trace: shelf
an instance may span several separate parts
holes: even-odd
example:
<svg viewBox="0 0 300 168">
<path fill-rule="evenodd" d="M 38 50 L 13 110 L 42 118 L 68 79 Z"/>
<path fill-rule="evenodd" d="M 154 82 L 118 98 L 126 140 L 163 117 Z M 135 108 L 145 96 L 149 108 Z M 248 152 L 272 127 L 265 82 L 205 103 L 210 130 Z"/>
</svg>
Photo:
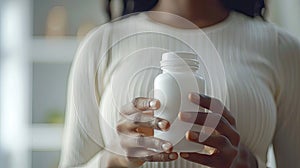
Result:
<svg viewBox="0 0 300 168">
<path fill-rule="evenodd" d="M 31 168 L 57 168 L 59 164 L 60 156 L 60 151 L 32 151 L 31 155 L 32 159 L 32 164 Z"/>
<path fill-rule="evenodd" d="M 78 31 L 82 25 L 88 24 L 99 25 L 107 21 L 108 20 L 105 8 L 106 8 L 106 1 L 102 0 L 91 0 L 87 1 L 79 0 L 32 0 L 31 5 L 32 3 L 32 11 L 31 9 L 32 15 L 32 36 L 39 36 L 47 34 L 47 27 L 50 27 L 52 31 L 63 30 L 65 35 L 70 36 L 76 36 Z M 64 7 L 53 11 L 54 8 L 59 6 Z"/>
<path fill-rule="evenodd" d="M 72 62 L 73 59 L 75 55 L 77 48 L 79 44 L 79 40 L 75 37 L 71 37 L 53 38 L 37 37 L 33 39 L 32 38 L 31 48 L 30 53 L 31 51 L 31 58 L 33 62 Z"/>
<path fill-rule="evenodd" d="M 40 150 L 51 151 L 55 151 L 55 150 L 59 151 L 61 147 L 62 141 L 63 129 L 63 125 L 59 124 L 32 124 L 31 131 L 32 136 L 31 145 L 31 149 L 33 150 L 37 150 L 42 151 Z"/>
<path fill-rule="evenodd" d="M 71 64 L 68 62 L 64 63 L 60 62 L 33 62 L 32 67 L 32 123 L 62 123 L 64 119 L 64 115 L 67 97 L 67 87 L 69 72 Z"/>
</svg>

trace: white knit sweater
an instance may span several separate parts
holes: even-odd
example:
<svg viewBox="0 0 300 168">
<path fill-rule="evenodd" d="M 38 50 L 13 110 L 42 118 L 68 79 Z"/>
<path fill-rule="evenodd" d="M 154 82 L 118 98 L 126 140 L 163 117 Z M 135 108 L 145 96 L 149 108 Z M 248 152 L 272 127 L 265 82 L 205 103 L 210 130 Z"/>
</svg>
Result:
<svg viewBox="0 0 300 168">
<path fill-rule="evenodd" d="M 216 25 L 203 29 L 208 38 L 214 46 L 211 45 L 202 32 L 196 29 L 182 29 L 176 28 L 152 21 L 146 14 L 135 15 L 128 18 L 105 25 L 98 28 L 88 35 L 79 48 L 72 67 L 69 83 L 68 101 L 60 167 L 96 167 L 107 160 L 102 158 L 104 147 L 118 149 L 117 136 L 114 129 L 119 118 L 118 110 L 120 106 L 130 101 L 133 97 L 144 96 L 149 97 L 153 88 L 153 79 L 160 73 L 159 64 L 161 53 L 168 51 L 192 51 L 201 55 L 202 67 L 199 72 L 206 80 L 208 84 L 207 94 L 221 99 L 234 115 L 237 122 L 237 129 L 241 136 L 241 142 L 246 145 L 256 157 L 260 167 L 266 167 L 266 155 L 269 145 L 273 143 L 278 168 L 300 167 L 299 153 L 300 149 L 300 89 L 300 43 L 287 33 L 258 18 L 254 19 L 232 11 L 230 16 L 224 21 Z M 180 159 L 167 163 L 145 163 L 144 167 L 162 168 L 164 167 L 189 168 L 202 166 Z"/>
</svg>

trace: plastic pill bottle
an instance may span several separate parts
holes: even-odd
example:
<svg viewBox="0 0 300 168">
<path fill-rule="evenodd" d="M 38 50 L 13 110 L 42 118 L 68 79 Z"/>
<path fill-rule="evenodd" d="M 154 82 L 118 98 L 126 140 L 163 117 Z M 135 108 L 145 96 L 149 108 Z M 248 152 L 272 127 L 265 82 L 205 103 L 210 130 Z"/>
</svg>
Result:
<svg viewBox="0 0 300 168">
<path fill-rule="evenodd" d="M 161 107 L 154 112 L 155 116 L 168 120 L 172 124 L 169 130 L 165 132 L 154 130 L 154 136 L 161 139 L 169 141 L 173 144 L 173 151 L 182 152 L 198 152 L 202 151 L 204 146 L 196 143 L 190 142 L 185 139 L 185 135 L 188 130 L 193 130 L 199 132 L 201 131 L 201 127 L 197 125 L 190 123 L 183 122 L 178 119 L 178 113 L 187 111 L 190 112 L 198 112 L 201 108 L 197 105 L 191 102 L 188 98 L 189 93 L 193 92 L 205 94 L 205 81 L 197 72 L 199 69 L 199 60 L 197 55 L 193 53 L 185 52 L 169 52 L 163 54 L 161 62 L 160 62 L 162 73 L 157 76 L 154 81 L 154 98 L 158 99 L 161 103 Z"/>
</svg>

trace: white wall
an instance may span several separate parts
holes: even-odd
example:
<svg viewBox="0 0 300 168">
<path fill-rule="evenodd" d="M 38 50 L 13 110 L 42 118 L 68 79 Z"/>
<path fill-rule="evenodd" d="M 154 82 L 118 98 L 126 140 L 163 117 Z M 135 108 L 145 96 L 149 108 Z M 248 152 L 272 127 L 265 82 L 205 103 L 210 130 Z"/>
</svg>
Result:
<svg viewBox="0 0 300 168">
<path fill-rule="evenodd" d="M 269 4 L 269 17 L 268 17 L 270 21 L 275 23 L 288 31 L 299 38 L 300 38 L 300 1 L 298 0 L 268 0 Z"/>
</svg>

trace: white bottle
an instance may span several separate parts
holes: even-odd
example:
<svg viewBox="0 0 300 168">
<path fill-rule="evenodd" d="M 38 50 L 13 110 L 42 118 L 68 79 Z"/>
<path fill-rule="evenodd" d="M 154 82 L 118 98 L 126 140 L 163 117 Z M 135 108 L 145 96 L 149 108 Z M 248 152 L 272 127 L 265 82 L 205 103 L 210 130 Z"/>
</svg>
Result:
<svg viewBox="0 0 300 168">
<path fill-rule="evenodd" d="M 196 72 L 199 68 L 199 62 L 197 58 L 198 56 L 192 53 L 182 52 L 169 52 L 162 55 L 161 65 L 162 73 L 155 78 L 154 85 L 154 98 L 155 98 L 161 101 L 161 108 L 155 111 L 155 116 L 166 119 L 171 123 L 171 127 L 167 132 L 155 131 L 154 134 L 155 137 L 169 141 L 173 144 L 173 151 L 180 152 L 199 152 L 203 150 L 203 145 L 198 144 L 190 142 L 185 139 L 185 135 L 188 130 L 192 130 L 200 132 L 202 127 L 188 123 L 182 121 L 178 119 L 178 113 L 186 111 L 193 112 L 198 112 L 200 108 L 199 106 L 191 102 L 188 98 L 188 94 L 192 92 L 200 93 L 205 94 L 205 83 L 204 79 L 199 76 Z"/>
</svg>

